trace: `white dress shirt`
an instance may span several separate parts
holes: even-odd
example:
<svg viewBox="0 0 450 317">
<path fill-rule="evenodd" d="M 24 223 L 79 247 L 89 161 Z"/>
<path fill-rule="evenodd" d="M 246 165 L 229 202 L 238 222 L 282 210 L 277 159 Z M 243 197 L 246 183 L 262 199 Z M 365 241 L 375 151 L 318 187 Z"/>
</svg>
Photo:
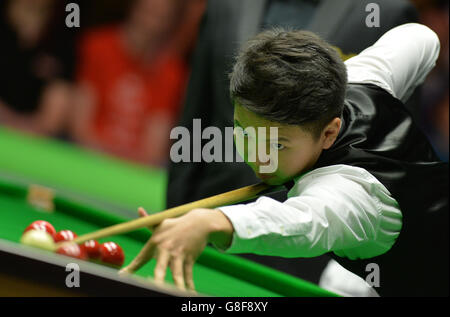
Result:
<svg viewBox="0 0 450 317">
<path fill-rule="evenodd" d="M 333 165 L 313 170 L 295 179 L 295 186 L 289 191 L 287 200 L 282 203 L 267 197 L 260 197 L 256 202 L 218 208 L 228 217 L 234 228 L 234 233 L 230 247 L 223 251 L 229 253 L 250 253 L 288 257 L 315 257 L 331 251 L 339 256 L 353 259 L 373 257 L 388 252 L 401 232 L 402 214 L 397 203 L 385 186 L 363 168 L 346 165 Z M 439 53 L 440 46 L 438 38 L 434 32 L 427 27 L 419 24 L 410 23 L 395 28 L 386 33 L 372 46 L 345 62 L 347 69 L 349 83 L 370 83 L 381 87 L 400 100 L 406 101 L 416 87 L 422 83 L 429 72 L 434 66 Z"/>
</svg>

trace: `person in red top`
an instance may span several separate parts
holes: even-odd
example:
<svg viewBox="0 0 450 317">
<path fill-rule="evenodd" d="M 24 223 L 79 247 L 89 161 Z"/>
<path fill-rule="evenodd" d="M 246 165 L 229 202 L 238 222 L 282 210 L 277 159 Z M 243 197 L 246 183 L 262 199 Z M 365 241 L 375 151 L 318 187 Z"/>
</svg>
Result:
<svg viewBox="0 0 450 317">
<path fill-rule="evenodd" d="M 72 131 L 74 139 L 83 145 L 127 159 L 146 164 L 163 165 L 168 157 L 169 135 L 178 114 L 184 94 L 188 71 L 185 57 L 175 50 L 170 41 L 178 26 L 186 2 L 179 0 L 136 0 L 133 4 L 126 20 L 123 24 L 104 27 L 91 31 L 84 36 L 80 46 L 80 61 L 78 71 L 79 92 L 77 100 L 78 107 L 74 110 Z"/>
</svg>

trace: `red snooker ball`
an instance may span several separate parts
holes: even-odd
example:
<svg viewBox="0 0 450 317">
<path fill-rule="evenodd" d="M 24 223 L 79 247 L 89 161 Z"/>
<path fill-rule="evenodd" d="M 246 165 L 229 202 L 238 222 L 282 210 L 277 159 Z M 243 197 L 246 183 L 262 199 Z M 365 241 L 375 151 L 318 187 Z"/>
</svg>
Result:
<svg viewBox="0 0 450 317">
<path fill-rule="evenodd" d="M 55 227 L 54 229 L 53 225 L 46 221 L 42 220 L 37 220 L 32 223 L 25 229 L 23 233 L 26 233 L 27 231 L 34 230 L 45 231 L 51 235 L 53 237 L 55 236 L 56 232 Z"/>
<path fill-rule="evenodd" d="M 84 242 L 81 246 L 86 252 L 89 258 L 92 259 L 96 259 L 100 258 L 101 255 L 100 246 L 99 242 L 95 240 L 91 240 Z"/>
<path fill-rule="evenodd" d="M 122 249 L 119 245 L 114 242 L 106 242 L 100 245 L 101 261 L 104 263 L 111 265 L 115 267 L 120 267 L 123 265 L 125 257 Z"/>
<path fill-rule="evenodd" d="M 55 234 L 54 237 L 55 242 L 68 241 L 70 241 L 76 238 L 77 236 L 75 233 L 69 230 L 62 230 Z"/>
<path fill-rule="evenodd" d="M 75 243 L 64 243 L 57 249 L 56 253 L 71 257 L 82 260 L 86 260 L 88 258 L 87 254 L 85 250 Z"/>
</svg>

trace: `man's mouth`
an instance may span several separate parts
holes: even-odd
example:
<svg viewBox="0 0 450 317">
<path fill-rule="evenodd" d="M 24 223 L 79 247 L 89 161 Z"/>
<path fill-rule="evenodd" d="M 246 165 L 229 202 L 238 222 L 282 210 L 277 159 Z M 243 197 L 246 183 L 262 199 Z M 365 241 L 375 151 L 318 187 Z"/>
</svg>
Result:
<svg viewBox="0 0 450 317">
<path fill-rule="evenodd" d="M 261 179 L 264 180 L 266 180 L 274 177 L 273 173 L 272 175 L 270 174 L 264 174 L 256 173 L 256 176 Z"/>
</svg>

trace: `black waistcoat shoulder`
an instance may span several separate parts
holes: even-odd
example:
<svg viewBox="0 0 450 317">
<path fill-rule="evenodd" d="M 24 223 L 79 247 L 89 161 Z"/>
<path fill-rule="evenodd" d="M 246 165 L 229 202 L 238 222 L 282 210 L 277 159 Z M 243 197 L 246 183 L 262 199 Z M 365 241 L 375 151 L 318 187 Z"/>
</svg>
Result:
<svg viewBox="0 0 450 317">
<path fill-rule="evenodd" d="M 364 278 L 370 273 L 366 268 L 368 263 L 377 263 L 380 270 L 380 286 L 376 290 L 383 296 L 434 295 L 448 295 L 449 282 L 448 277 L 449 266 L 448 257 L 449 226 L 448 219 L 448 163 L 440 162 L 427 139 L 414 122 L 411 116 L 402 103 L 384 90 L 374 85 L 358 84 L 349 84 L 342 119 L 342 128 L 336 141 L 330 149 L 324 150 L 314 168 L 338 164 L 344 164 L 364 168 L 378 179 L 390 192 L 398 202 L 403 215 L 403 221 L 401 233 L 393 247 L 383 255 L 364 260 L 351 260 L 331 254 L 338 262 L 349 270 Z"/>
</svg>

